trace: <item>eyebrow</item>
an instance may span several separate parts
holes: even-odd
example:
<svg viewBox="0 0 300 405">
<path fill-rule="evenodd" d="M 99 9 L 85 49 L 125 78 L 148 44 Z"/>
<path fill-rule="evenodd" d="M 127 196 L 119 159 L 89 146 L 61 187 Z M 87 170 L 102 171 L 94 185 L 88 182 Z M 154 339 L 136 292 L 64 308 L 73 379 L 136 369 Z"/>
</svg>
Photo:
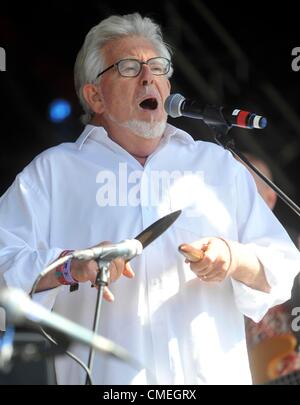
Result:
<svg viewBox="0 0 300 405">
<path fill-rule="evenodd" d="M 141 60 L 137 57 L 131 56 L 125 56 L 120 58 L 116 61 L 118 61 L 126 59 L 132 59 L 140 61 Z M 158 57 L 162 57 L 158 55 L 159 56 L 153 56 L 149 58 L 146 59 L 147 62 L 150 58 L 151 59 Z"/>
</svg>

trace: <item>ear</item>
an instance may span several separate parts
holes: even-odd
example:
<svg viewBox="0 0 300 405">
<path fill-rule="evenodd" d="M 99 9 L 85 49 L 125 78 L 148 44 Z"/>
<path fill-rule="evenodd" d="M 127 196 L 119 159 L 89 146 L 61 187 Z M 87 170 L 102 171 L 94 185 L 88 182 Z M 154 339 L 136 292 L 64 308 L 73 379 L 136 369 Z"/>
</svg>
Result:
<svg viewBox="0 0 300 405">
<path fill-rule="evenodd" d="M 104 110 L 103 102 L 101 96 L 99 89 L 99 86 L 96 86 L 92 84 L 85 84 L 83 87 L 83 96 L 85 100 L 88 104 L 92 111 L 97 114 L 101 114 Z"/>
</svg>

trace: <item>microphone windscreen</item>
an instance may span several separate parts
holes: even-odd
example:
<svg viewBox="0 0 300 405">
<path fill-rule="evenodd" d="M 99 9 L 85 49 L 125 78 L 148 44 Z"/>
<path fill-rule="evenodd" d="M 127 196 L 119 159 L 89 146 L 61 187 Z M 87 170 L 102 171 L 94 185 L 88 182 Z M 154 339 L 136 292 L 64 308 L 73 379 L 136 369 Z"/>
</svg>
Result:
<svg viewBox="0 0 300 405">
<path fill-rule="evenodd" d="M 181 105 L 182 103 L 185 99 L 181 94 L 177 93 L 168 96 L 165 101 L 164 106 L 165 110 L 170 117 L 175 118 L 182 116 L 181 109 Z"/>
</svg>

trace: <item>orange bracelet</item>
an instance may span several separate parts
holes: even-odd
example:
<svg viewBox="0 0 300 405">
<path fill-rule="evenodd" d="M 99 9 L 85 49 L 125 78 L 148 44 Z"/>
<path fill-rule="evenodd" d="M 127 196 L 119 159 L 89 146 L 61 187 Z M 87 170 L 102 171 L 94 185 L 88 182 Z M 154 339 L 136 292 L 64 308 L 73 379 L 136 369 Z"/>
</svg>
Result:
<svg viewBox="0 0 300 405">
<path fill-rule="evenodd" d="M 219 239 L 223 241 L 226 245 L 229 251 L 230 257 L 230 262 L 228 267 L 226 271 L 226 273 L 228 272 L 232 264 L 232 252 L 229 244 L 226 240 L 221 237 L 216 237 Z"/>
</svg>

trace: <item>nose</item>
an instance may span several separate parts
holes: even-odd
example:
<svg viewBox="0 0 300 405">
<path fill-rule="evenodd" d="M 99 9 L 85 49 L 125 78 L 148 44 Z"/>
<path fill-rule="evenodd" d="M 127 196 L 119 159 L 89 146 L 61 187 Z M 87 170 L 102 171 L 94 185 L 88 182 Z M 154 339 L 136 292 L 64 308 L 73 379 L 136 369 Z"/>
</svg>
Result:
<svg viewBox="0 0 300 405">
<path fill-rule="evenodd" d="M 148 65 L 143 63 L 142 68 L 140 75 L 140 81 L 143 86 L 146 86 L 153 83 L 154 78 L 152 73 Z"/>
</svg>

